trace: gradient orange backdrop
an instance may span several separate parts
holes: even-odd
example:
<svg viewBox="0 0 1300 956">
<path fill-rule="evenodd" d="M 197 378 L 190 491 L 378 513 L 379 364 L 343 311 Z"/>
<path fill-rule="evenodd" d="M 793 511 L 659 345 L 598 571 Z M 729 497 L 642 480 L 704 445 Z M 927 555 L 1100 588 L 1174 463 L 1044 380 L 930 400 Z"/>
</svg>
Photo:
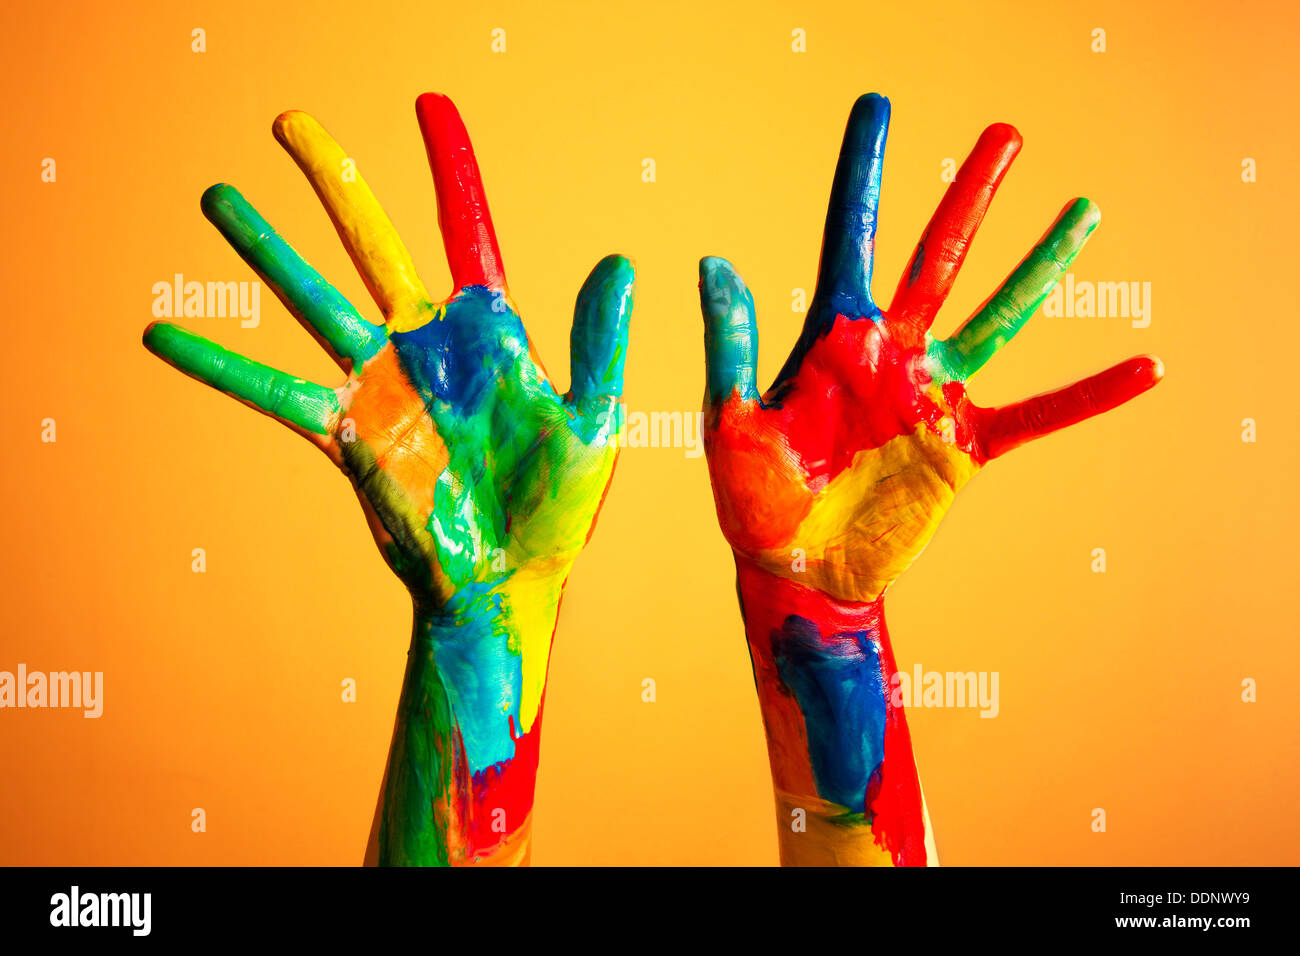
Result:
<svg viewBox="0 0 1300 956">
<path fill-rule="evenodd" d="M 783 361 L 803 317 L 791 312 L 791 289 L 812 287 L 832 169 L 852 99 L 875 89 L 894 102 L 877 249 L 877 295 L 886 298 L 941 192 L 944 159 L 960 161 L 988 122 L 1012 122 L 1026 139 L 935 331 L 946 334 L 990 292 L 1073 195 L 1096 199 L 1104 222 L 1073 270 L 1079 280 L 1151 282 L 1152 325 L 1137 330 L 1125 319 L 1036 318 L 972 386 L 976 401 L 993 405 L 1062 384 L 1143 351 L 1165 360 L 1168 380 L 1127 407 L 1016 452 L 978 477 L 886 605 L 900 668 L 1000 672 L 1000 714 L 912 709 L 908 717 L 943 863 L 1239 864 L 1299 862 L 1294 541 L 1300 530 L 1293 368 L 1300 346 L 1293 295 L 1297 223 L 1295 10 L 1282 3 L 886 4 L 392 4 L 8 4 L 2 17 L 5 383 L 0 668 L 105 671 L 104 717 L 65 711 L 0 710 L 0 863 L 359 863 L 384 764 L 409 634 L 409 603 L 376 553 L 347 481 L 303 440 L 152 359 L 140 344 L 157 281 L 253 279 L 198 211 L 200 191 L 221 179 L 235 184 L 307 258 L 361 307 L 375 311 L 305 180 L 269 135 L 272 117 L 288 107 L 312 111 L 352 154 L 409 245 L 432 291 L 448 283 L 412 101 L 425 89 L 452 95 L 474 138 L 515 299 L 552 374 L 565 382 L 572 300 L 591 265 L 609 251 L 634 256 L 639 272 L 625 395 L 630 411 L 698 410 L 704 377 L 695 264 L 706 253 L 730 257 L 757 295 L 763 385 Z M 536 809 L 535 864 L 773 864 L 776 858 L 766 755 L 727 549 L 715 521 L 705 462 L 670 447 L 625 450 L 593 539 L 571 578 L 552 658 Z M 258 328 L 216 317 L 183 323 L 263 362 L 333 384 L 338 372 L 264 288 Z M 1258 681 L 1258 703 L 1241 702 L 1242 679 Z M 1243 158 L 1258 161 L 1258 183 L 1242 183 Z M 190 832 L 194 807 L 207 810 L 207 833 Z M 57 443 L 41 443 L 43 418 L 57 420 Z M 340 702 L 343 679 L 357 680 L 358 702 Z M 190 571 L 194 547 L 207 550 L 207 573 Z M 206 29 L 207 52 L 190 52 L 193 28 Z M 1242 442 L 1242 419 L 1258 421 L 1258 442 Z M 57 160 L 57 182 L 41 182 L 43 158 Z M 1089 569 L 1097 547 L 1107 549 L 1108 573 Z M 1107 810 L 1107 833 L 1090 830 L 1095 807 Z M 793 29 L 807 31 L 807 53 L 791 52 Z M 1093 29 L 1106 29 L 1107 52 L 1091 52 Z M 642 702 L 642 679 L 657 681 L 657 702 Z M 505 29 L 506 53 L 491 52 L 492 29 Z M 642 182 L 643 159 L 655 159 L 657 182 Z"/>
</svg>

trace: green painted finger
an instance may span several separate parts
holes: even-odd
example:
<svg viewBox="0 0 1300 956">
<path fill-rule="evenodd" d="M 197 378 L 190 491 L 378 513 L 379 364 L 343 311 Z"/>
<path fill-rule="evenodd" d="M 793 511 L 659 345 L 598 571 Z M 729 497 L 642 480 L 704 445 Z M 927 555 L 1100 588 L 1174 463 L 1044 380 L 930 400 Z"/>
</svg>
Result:
<svg viewBox="0 0 1300 956">
<path fill-rule="evenodd" d="M 255 362 L 170 323 L 154 323 L 145 331 L 144 344 L 153 353 L 177 369 L 217 389 L 254 406 L 280 421 L 323 435 L 329 433 L 330 427 L 340 408 L 336 393 L 332 390 Z"/>
<path fill-rule="evenodd" d="M 1022 328 L 1065 274 L 1100 221 L 1100 210 L 1094 202 L 1080 198 L 1068 205 L 1044 238 L 1032 250 L 985 305 L 947 340 L 933 343 L 929 352 L 942 377 L 949 379 L 966 379 L 975 373 Z"/>
<path fill-rule="evenodd" d="M 577 299 L 571 335 L 571 370 L 573 399 L 580 409 L 602 408 L 608 405 L 608 399 L 621 397 L 630 319 L 632 311 L 635 270 L 629 259 L 612 254 L 599 261 L 583 285 Z"/>
<path fill-rule="evenodd" d="M 317 332 L 337 357 L 350 359 L 354 365 L 360 365 L 383 347 L 387 339 L 386 330 L 365 320 L 342 295 L 300 256 L 234 188 L 227 184 L 217 184 L 206 190 L 201 199 L 201 209 L 234 249 L 275 292 L 295 316 Z"/>
</svg>

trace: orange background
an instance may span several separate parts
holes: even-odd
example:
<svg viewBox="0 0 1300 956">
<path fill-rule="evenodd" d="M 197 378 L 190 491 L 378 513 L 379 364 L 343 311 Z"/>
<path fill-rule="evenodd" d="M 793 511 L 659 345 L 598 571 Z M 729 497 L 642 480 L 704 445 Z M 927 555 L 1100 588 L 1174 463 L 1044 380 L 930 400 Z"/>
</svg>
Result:
<svg viewBox="0 0 1300 956">
<path fill-rule="evenodd" d="M 1298 863 L 1293 543 L 1300 528 L 1291 368 L 1300 346 L 1293 296 L 1297 206 L 1294 11 L 1283 4 L 1045 4 L 561 4 L 397 4 L 6 4 L 3 27 L 6 392 L 0 669 L 104 670 L 105 713 L 0 710 L 0 863 L 359 863 L 385 759 L 409 632 L 409 604 L 375 551 L 348 484 L 305 441 L 162 365 L 139 345 L 158 281 L 253 279 L 197 209 L 204 187 L 229 180 L 351 300 L 375 312 L 310 189 L 270 136 L 271 119 L 287 107 L 312 111 L 356 159 L 434 289 L 446 285 L 433 192 L 412 109 L 418 92 L 443 90 L 458 103 L 476 145 L 515 298 L 556 379 L 564 382 L 573 295 L 595 260 L 617 250 L 639 264 L 626 394 L 629 410 L 698 410 L 704 380 L 695 263 L 706 253 L 730 257 L 757 295 L 766 385 L 797 335 L 790 290 L 812 286 L 832 168 L 853 97 L 876 89 L 894 102 L 875 275 L 884 301 L 942 191 L 941 162 L 962 159 L 986 123 L 1013 122 L 1026 140 L 935 332 L 946 334 L 994 288 L 1072 195 L 1096 199 L 1105 220 L 1073 271 L 1080 280 L 1152 282 L 1153 320 L 1038 318 L 974 383 L 975 400 L 994 405 L 1060 385 L 1142 351 L 1165 360 L 1168 380 L 1130 406 L 1014 453 L 970 485 L 926 553 L 886 602 L 900 668 L 999 671 L 1001 712 L 910 710 L 917 759 L 944 863 Z M 774 864 L 769 773 L 726 546 L 716 526 L 704 461 L 673 448 L 625 450 L 592 543 L 571 577 L 551 664 L 535 831 L 536 864 Z M 264 288 L 258 328 L 219 318 L 180 321 L 242 353 L 331 385 L 338 372 Z M 207 29 L 207 53 L 191 53 L 191 28 Z M 191 573 L 192 548 L 207 549 L 208 573 Z M 1258 183 L 1241 182 L 1242 158 L 1258 160 Z M 1092 28 L 1107 29 L 1108 52 L 1090 52 Z M 1092 807 L 1107 809 L 1107 833 L 1090 831 Z M 57 183 L 40 182 L 42 158 L 57 159 Z M 1108 573 L 1090 572 L 1094 547 L 1107 549 Z M 44 417 L 57 419 L 57 443 L 39 441 Z M 358 703 L 339 701 L 345 677 L 358 681 Z M 1244 417 L 1258 420 L 1258 443 L 1241 442 Z M 207 810 L 207 833 L 190 832 L 193 807 Z M 807 30 L 807 53 L 790 52 L 793 28 Z M 507 53 L 490 51 L 492 28 L 506 29 Z M 1245 677 L 1258 681 L 1258 703 L 1240 701 Z M 641 702 L 643 678 L 657 680 L 658 702 Z M 643 158 L 656 159 L 657 183 L 641 182 Z"/>
</svg>

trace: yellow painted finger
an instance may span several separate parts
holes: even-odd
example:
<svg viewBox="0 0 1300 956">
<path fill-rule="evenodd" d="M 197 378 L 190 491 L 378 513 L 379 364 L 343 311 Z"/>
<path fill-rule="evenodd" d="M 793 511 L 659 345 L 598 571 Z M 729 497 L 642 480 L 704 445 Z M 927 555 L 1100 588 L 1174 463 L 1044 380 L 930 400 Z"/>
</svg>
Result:
<svg viewBox="0 0 1300 956">
<path fill-rule="evenodd" d="M 281 114 L 274 123 L 275 136 L 308 178 L 329 215 L 360 274 L 390 328 L 407 329 L 423 324 L 434 309 L 407 250 L 390 220 L 357 170 L 354 162 L 316 120 L 307 113 L 295 110 Z"/>
</svg>

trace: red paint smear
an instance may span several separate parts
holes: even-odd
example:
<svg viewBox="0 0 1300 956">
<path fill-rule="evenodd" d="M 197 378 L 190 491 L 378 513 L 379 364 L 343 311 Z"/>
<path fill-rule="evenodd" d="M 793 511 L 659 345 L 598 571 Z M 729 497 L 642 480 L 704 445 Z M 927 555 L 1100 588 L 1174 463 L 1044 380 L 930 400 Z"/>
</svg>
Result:
<svg viewBox="0 0 1300 956">
<path fill-rule="evenodd" d="M 474 284 L 496 289 L 505 289 L 504 270 L 477 162 L 464 124 L 452 100 L 440 94 L 426 93 L 417 98 L 416 112 L 434 178 L 440 225 L 455 291 Z"/>
<path fill-rule="evenodd" d="M 866 796 L 866 812 L 873 815 L 872 830 L 877 844 L 889 852 L 895 866 L 927 866 L 923 802 L 913 751 L 903 707 L 895 707 L 891 693 L 887 697 L 884 739 L 884 756 L 877 775 L 870 782 Z M 880 603 L 876 602 L 879 625 L 878 636 L 883 687 L 892 691 L 891 679 L 897 670 Z"/>
<path fill-rule="evenodd" d="M 809 755 L 806 726 L 792 692 L 781 681 L 771 651 L 771 636 L 793 613 L 816 623 L 820 635 L 829 641 L 846 631 L 868 631 L 878 637 L 883 686 L 888 689 L 896 667 L 884 621 L 882 601 L 862 603 L 836 601 L 812 588 L 767 573 L 742 557 L 737 556 L 738 587 L 758 692 L 769 743 L 769 754 L 775 786 L 790 793 L 817 793 Z M 896 866 L 926 866 L 925 831 L 920 786 L 903 709 L 893 706 L 892 697 L 887 701 L 883 761 L 868 789 L 865 807 L 848 809 L 869 813 L 876 844 L 889 852 Z"/>
<path fill-rule="evenodd" d="M 1140 355 L 1065 388 L 999 408 L 973 408 L 982 453 L 988 459 L 995 458 L 1028 441 L 1115 408 L 1154 386 L 1163 376 L 1163 367 L 1157 358 Z"/>
<path fill-rule="evenodd" d="M 775 428 L 769 412 L 763 410 L 754 402 L 744 402 L 734 395 L 716 412 L 716 418 L 705 423 L 704 436 L 713 492 L 719 520 L 728 540 L 740 551 L 749 553 L 782 546 L 791 539 L 813 504 L 813 493 L 808 489 L 800 464 L 786 446 L 784 436 Z"/>
<path fill-rule="evenodd" d="M 813 344 L 779 405 L 763 408 L 734 394 L 707 425 L 705 435 L 715 499 L 723 531 L 735 549 L 748 554 L 788 544 L 820 491 L 851 465 L 856 455 L 915 432 L 920 424 L 942 438 L 944 418 L 953 422 L 953 443 L 979 466 L 1026 442 L 1117 407 L 1157 384 L 1164 372 L 1157 358 L 1135 357 L 1067 387 L 1006 406 L 985 409 L 970 401 L 963 383 L 950 380 L 934 395 L 923 328 L 903 322 L 838 318 L 827 335 Z"/>
<path fill-rule="evenodd" d="M 912 434 L 923 420 L 937 432 L 944 417 L 963 414 L 943 407 L 926 393 L 931 380 L 926 364 L 924 331 L 865 319 L 850 321 L 840 316 L 828 334 L 813 344 L 779 405 L 763 408 L 734 394 L 706 424 L 705 437 L 713 489 L 721 526 L 735 550 L 750 554 L 788 544 L 823 488 L 850 465 L 859 452 L 879 447 L 900 436 Z M 972 432 L 958 418 L 957 444 L 973 453 Z"/>
<path fill-rule="evenodd" d="M 475 775 L 473 782 L 473 805 L 469 816 L 468 857 L 488 855 L 521 827 L 532 811 L 540 744 L 541 708 L 528 734 L 516 736 L 514 718 L 510 718 L 512 740 L 516 741 L 514 759 L 499 763 Z M 494 816 L 498 810 L 504 810 L 506 832 L 493 831 Z"/>
<path fill-rule="evenodd" d="M 1008 124 L 995 124 L 986 128 L 949 187 L 927 226 L 899 283 L 889 314 L 893 321 L 903 320 L 925 330 L 930 326 L 953 286 L 975 235 L 1003 178 L 1022 145 L 1020 134 Z"/>
<path fill-rule="evenodd" d="M 515 742 L 515 753 L 512 759 L 497 764 L 477 774 L 472 781 L 472 805 L 464 819 L 468 820 L 468 858 L 488 856 L 523 826 L 533 809 L 536 778 L 540 755 L 540 738 L 547 686 L 544 680 L 535 720 L 527 734 L 517 735 L 513 714 L 509 719 L 511 739 Z M 494 811 L 504 809 L 507 832 L 497 832 L 492 829 Z M 562 585 L 556 616 L 556 622 L 565 589 Z M 551 648 L 554 641 L 555 629 L 553 625 L 551 636 Z M 547 668 L 549 674 L 549 650 Z"/>
<path fill-rule="evenodd" d="M 907 324 L 838 317 L 829 332 L 809 349 L 792 384 L 788 386 L 780 405 L 763 411 L 759 438 L 766 446 L 768 455 L 794 456 L 808 491 L 815 494 L 846 469 L 859 452 L 880 447 L 901 436 L 910 435 L 922 421 L 938 433 L 941 421 L 950 415 L 958 417 L 958 445 L 973 453 L 969 429 L 965 446 L 960 442 L 963 408 L 946 408 L 927 393 L 932 380 L 926 361 L 924 331 Z"/>
</svg>

